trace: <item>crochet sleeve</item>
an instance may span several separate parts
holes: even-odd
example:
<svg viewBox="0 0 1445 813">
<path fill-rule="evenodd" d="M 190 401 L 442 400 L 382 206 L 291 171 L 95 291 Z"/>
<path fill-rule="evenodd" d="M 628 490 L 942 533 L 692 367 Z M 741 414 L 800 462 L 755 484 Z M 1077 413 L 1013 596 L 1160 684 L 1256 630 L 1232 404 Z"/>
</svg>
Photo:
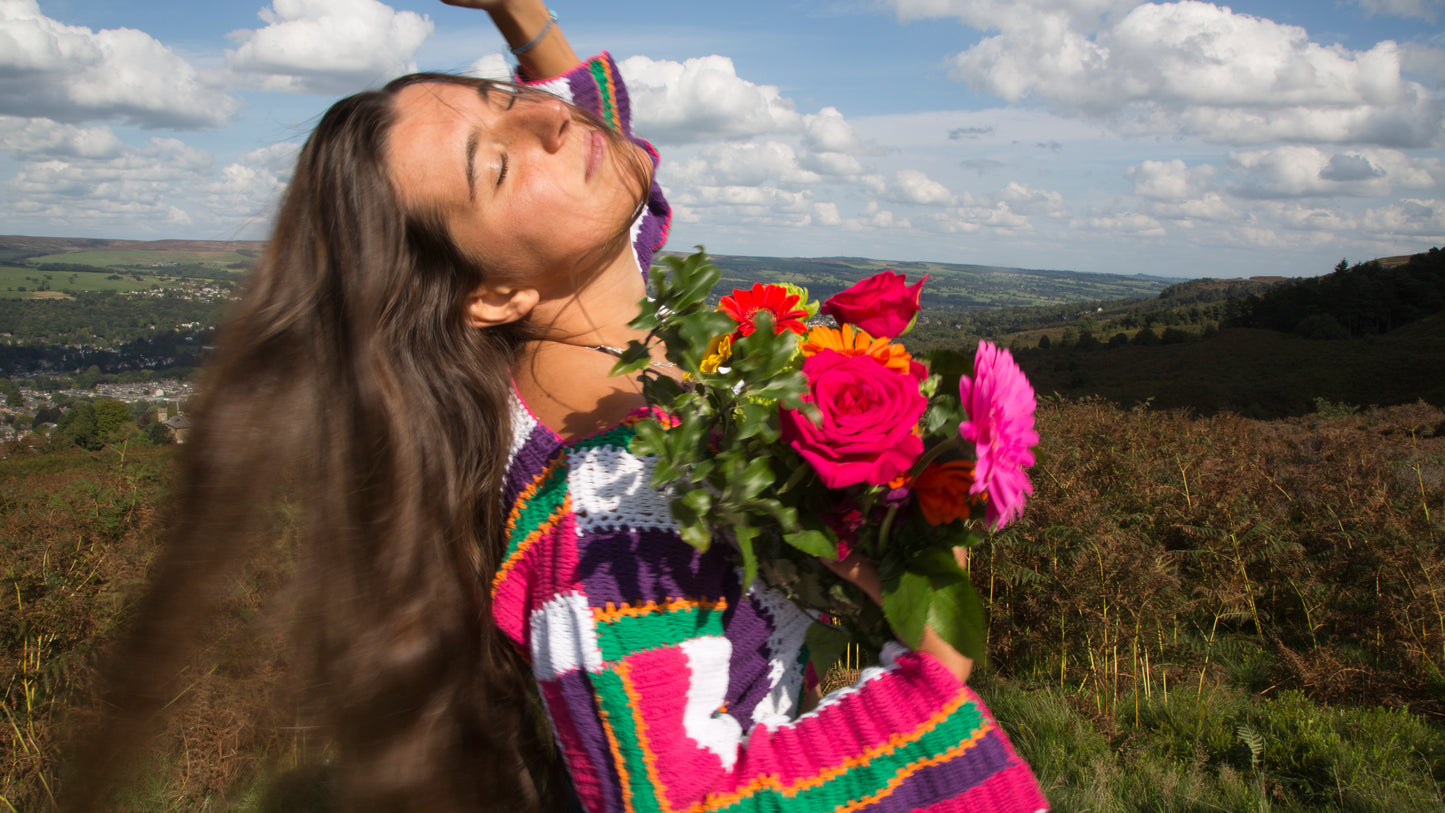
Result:
<svg viewBox="0 0 1445 813">
<path fill-rule="evenodd" d="M 1031 772 L 978 697 L 935 659 L 894 645 L 854 686 L 831 693 L 810 713 L 794 718 L 791 700 L 775 702 L 784 673 L 799 663 L 798 611 L 759 600 L 760 586 L 744 592 L 721 544 L 702 554 L 680 540 L 663 496 L 649 486 L 650 459 L 629 453 L 627 426 L 581 442 L 561 442 L 524 415 L 514 426 L 514 461 L 505 495 L 510 508 L 507 557 L 493 584 L 493 613 L 500 628 L 526 652 L 578 796 L 588 811 L 934 811 L 1025 812 L 1047 808 Z"/>
<path fill-rule="evenodd" d="M 534 82 L 517 77 L 525 84 L 551 93 L 580 108 L 595 114 L 612 129 L 628 137 L 651 156 L 655 168 L 660 164 L 660 157 L 653 145 L 633 135 L 631 101 L 617 65 L 609 53 L 604 52 L 582 62 L 562 76 Z M 633 246 L 639 269 L 645 274 L 655 254 L 666 243 L 671 221 L 671 210 L 660 186 L 654 178 L 642 213 L 632 227 Z"/>
</svg>

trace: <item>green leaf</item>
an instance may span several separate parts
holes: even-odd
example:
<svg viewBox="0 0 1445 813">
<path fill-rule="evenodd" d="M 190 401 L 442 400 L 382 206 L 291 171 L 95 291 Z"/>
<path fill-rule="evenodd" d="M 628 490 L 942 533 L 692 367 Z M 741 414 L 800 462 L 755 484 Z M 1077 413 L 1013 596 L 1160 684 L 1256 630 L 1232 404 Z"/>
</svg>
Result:
<svg viewBox="0 0 1445 813">
<path fill-rule="evenodd" d="M 735 471 L 730 478 L 729 496 L 739 501 L 748 500 L 760 494 L 778 479 L 771 465 L 771 460 L 766 454 L 741 461 L 745 464 L 740 471 Z"/>
<path fill-rule="evenodd" d="M 884 579 L 882 593 L 884 614 L 890 625 L 905 645 L 916 650 L 928 619 L 932 587 L 926 576 L 904 569 L 892 577 Z"/>
<path fill-rule="evenodd" d="M 756 577 L 758 566 L 757 556 L 753 546 L 753 542 L 760 529 L 747 526 L 737 526 L 734 530 L 736 540 L 743 562 L 743 589 L 745 593 Z"/>
<path fill-rule="evenodd" d="M 971 582 L 965 578 L 933 590 L 927 613 L 927 624 L 935 633 L 961 653 L 983 666 L 986 657 L 985 636 L 986 623 L 983 606 Z"/>
<path fill-rule="evenodd" d="M 785 534 L 783 539 L 791 546 L 811 556 L 833 559 L 837 558 L 837 546 L 835 541 L 825 532 L 813 529 L 805 529 L 797 532 Z"/>
<path fill-rule="evenodd" d="M 807 628 L 804 641 L 809 653 L 810 661 L 813 665 L 819 678 L 825 676 L 829 671 L 842 657 L 850 640 L 846 631 L 829 625 L 814 623 Z"/>
</svg>

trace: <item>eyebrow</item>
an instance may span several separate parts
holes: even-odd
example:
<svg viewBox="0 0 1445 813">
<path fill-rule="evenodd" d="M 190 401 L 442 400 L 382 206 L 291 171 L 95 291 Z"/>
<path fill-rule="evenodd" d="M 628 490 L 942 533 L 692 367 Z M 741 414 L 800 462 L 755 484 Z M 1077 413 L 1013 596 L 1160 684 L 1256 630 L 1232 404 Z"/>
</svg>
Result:
<svg viewBox="0 0 1445 813">
<path fill-rule="evenodd" d="M 466 169 L 466 177 L 469 193 L 469 199 L 475 202 L 476 195 L 475 157 L 478 149 L 480 138 L 480 133 L 476 128 L 469 133 L 466 143 L 466 155 L 465 159 Z"/>
</svg>

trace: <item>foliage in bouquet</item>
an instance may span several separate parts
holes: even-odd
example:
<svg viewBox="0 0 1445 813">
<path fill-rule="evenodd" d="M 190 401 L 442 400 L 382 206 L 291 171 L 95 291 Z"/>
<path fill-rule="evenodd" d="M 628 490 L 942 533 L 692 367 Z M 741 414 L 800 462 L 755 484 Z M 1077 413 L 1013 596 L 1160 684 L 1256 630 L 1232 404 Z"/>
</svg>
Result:
<svg viewBox="0 0 1445 813">
<path fill-rule="evenodd" d="M 643 374 L 647 397 L 674 420 L 640 426 L 635 450 L 655 456 L 654 485 L 671 493 L 671 510 L 687 543 L 707 550 L 717 529 L 735 546 L 746 584 L 758 575 L 805 607 L 825 613 L 833 625 L 815 625 L 808 641 L 816 662 L 829 663 L 849 639 L 875 646 L 895 636 L 916 647 L 926 625 L 974 660 L 983 660 L 983 607 L 954 551 L 979 544 L 986 528 L 1000 529 L 1019 515 L 1032 488 L 1024 469 L 1032 464 L 1034 392 L 1007 352 L 981 341 L 972 366 L 959 354 L 938 354 L 925 365 L 896 341 L 916 320 L 922 284 L 885 270 L 819 305 L 797 286 L 759 284 L 732 292 L 714 309 L 706 299 L 721 275 L 701 251 L 686 258 L 668 257 L 652 273 L 651 295 L 632 326 L 649 332 L 646 343 L 632 342 L 614 372 Z M 823 566 L 819 558 L 842 559 L 854 551 L 877 565 L 882 582 L 882 608 Z M 650 368 L 648 345 L 658 341 L 687 378 L 679 382 Z"/>
</svg>

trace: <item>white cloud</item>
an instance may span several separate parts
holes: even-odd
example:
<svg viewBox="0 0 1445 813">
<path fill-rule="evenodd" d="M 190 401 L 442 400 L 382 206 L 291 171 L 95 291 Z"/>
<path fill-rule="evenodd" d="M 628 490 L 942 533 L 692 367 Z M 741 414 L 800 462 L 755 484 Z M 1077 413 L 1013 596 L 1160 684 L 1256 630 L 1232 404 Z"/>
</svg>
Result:
<svg viewBox="0 0 1445 813">
<path fill-rule="evenodd" d="M 239 107 L 239 101 L 221 91 L 217 84 L 164 45 L 143 32 L 131 29 L 93 30 L 83 27 L 66 25 L 43 15 L 36 0 L 0 0 L 0 108 L 10 115 L 40 117 L 71 123 L 115 119 L 146 128 L 197 128 L 219 126 Z"/>
<path fill-rule="evenodd" d="M 1161 222 L 1149 215 L 1141 212 L 1122 212 L 1111 214 L 1103 214 L 1076 220 L 1073 225 L 1077 229 L 1106 234 L 1141 236 L 1162 236 L 1167 233 Z"/>
<path fill-rule="evenodd" d="M 1185 228 L 1194 228 L 1205 223 L 1230 223 L 1243 221 L 1247 215 L 1225 200 L 1223 196 L 1216 192 L 1210 192 L 1192 199 L 1160 200 L 1152 200 L 1144 207 L 1147 214 L 1156 218 L 1173 221 L 1175 225 Z"/>
<path fill-rule="evenodd" d="M 809 149 L 822 153 L 854 154 L 860 151 L 862 147 L 850 124 L 846 121 L 840 111 L 833 107 L 825 107 L 816 114 L 807 117 L 804 125 L 805 143 Z"/>
<path fill-rule="evenodd" d="M 805 122 L 790 100 L 784 98 L 777 87 L 752 83 L 739 77 L 731 59 L 721 56 L 707 56 L 679 62 L 634 56 L 618 64 L 628 86 L 636 130 L 657 143 L 670 144 L 715 141 L 755 135 L 799 132 L 804 130 Z"/>
<path fill-rule="evenodd" d="M 873 195 L 893 202 L 927 206 L 940 206 L 947 205 L 955 201 L 955 195 L 946 187 L 919 170 L 909 168 L 897 171 L 890 179 L 880 175 L 870 175 L 862 179 L 865 189 Z"/>
<path fill-rule="evenodd" d="M 29 119 L 11 116 L 0 116 L 0 142 L 3 148 L 22 160 L 69 159 L 100 159 L 116 157 L 125 147 L 109 126 L 85 128 L 41 118 Z"/>
<path fill-rule="evenodd" d="M 221 169 L 220 178 L 205 186 L 207 205 L 217 211 L 231 212 L 255 221 L 269 221 L 292 174 L 300 145 L 283 141 L 277 144 L 252 150 Z"/>
<path fill-rule="evenodd" d="M 669 183 L 704 185 L 745 185 L 760 186 L 775 183 L 798 185 L 818 183 L 821 176 L 800 166 L 796 151 L 790 145 L 777 141 L 768 140 L 757 142 L 734 142 L 707 145 L 697 153 L 683 162 L 669 164 L 667 171 Z"/>
<path fill-rule="evenodd" d="M 1433 242 L 1445 240 L 1445 199 L 1405 199 L 1396 203 L 1370 210 L 1362 223 L 1367 230 L 1375 232 L 1381 237 L 1418 237 Z"/>
<path fill-rule="evenodd" d="M 843 223 L 844 228 L 851 231 L 878 230 L 901 230 L 913 228 L 911 222 L 906 218 L 899 217 L 889 210 L 882 209 L 877 202 L 869 202 L 856 217 L 848 219 Z"/>
<path fill-rule="evenodd" d="M 1249 198 L 1281 198 L 1317 196 L 1383 197 L 1401 189 L 1445 191 L 1445 159 L 1411 156 L 1395 150 L 1365 149 L 1330 153 L 1311 146 L 1290 145 L 1264 151 L 1242 151 L 1229 154 L 1229 170 L 1242 179 L 1231 187 L 1232 194 Z"/>
<path fill-rule="evenodd" d="M 476 59 L 465 73 L 472 76 L 493 80 L 508 81 L 512 80 L 512 70 L 511 65 L 502 53 L 491 53 Z"/>
<path fill-rule="evenodd" d="M 1215 171 L 1213 167 L 1206 165 L 1189 168 L 1183 160 L 1174 159 L 1169 161 L 1146 160 L 1141 164 L 1127 169 L 1125 175 L 1132 182 L 1135 194 L 1148 198 L 1165 201 L 1178 201 L 1195 199 L 1211 186 Z"/>
<path fill-rule="evenodd" d="M 1425 87 L 1403 77 L 1401 48 L 1387 40 L 1364 52 L 1312 42 L 1305 30 L 1197 0 L 1163 3 L 1112 2 L 1108 0 L 953 0 L 892 0 L 901 16 L 953 15 L 980 29 L 999 31 L 954 57 L 954 75 L 976 88 L 1012 102 L 1031 98 L 1067 113 L 1108 119 L 1127 130 L 1197 135 L 1219 143 L 1250 144 L 1279 140 L 1373 143 L 1392 146 L 1421 146 L 1442 143 L 1445 113 L 1440 100 Z"/>
<path fill-rule="evenodd" d="M 151 138 L 142 148 L 125 145 L 96 156 L 49 157 L 39 153 L 21 157 L 19 172 L 5 184 L 12 214 L 22 219 L 45 218 L 65 223 L 79 233 L 123 226 L 130 230 L 135 222 L 153 227 L 168 225 L 188 225 L 205 212 L 190 199 L 212 174 L 213 156 L 173 138 Z"/>
<path fill-rule="evenodd" d="M 430 18 L 411 11 L 400 12 L 376 0 L 275 0 L 258 14 L 267 25 L 259 30 L 239 30 L 229 35 L 240 46 L 226 54 L 229 67 L 243 78 L 250 78 L 267 90 L 294 93 L 336 94 L 350 92 L 382 83 L 395 76 L 416 70 L 413 56 L 435 27 Z"/>
</svg>

